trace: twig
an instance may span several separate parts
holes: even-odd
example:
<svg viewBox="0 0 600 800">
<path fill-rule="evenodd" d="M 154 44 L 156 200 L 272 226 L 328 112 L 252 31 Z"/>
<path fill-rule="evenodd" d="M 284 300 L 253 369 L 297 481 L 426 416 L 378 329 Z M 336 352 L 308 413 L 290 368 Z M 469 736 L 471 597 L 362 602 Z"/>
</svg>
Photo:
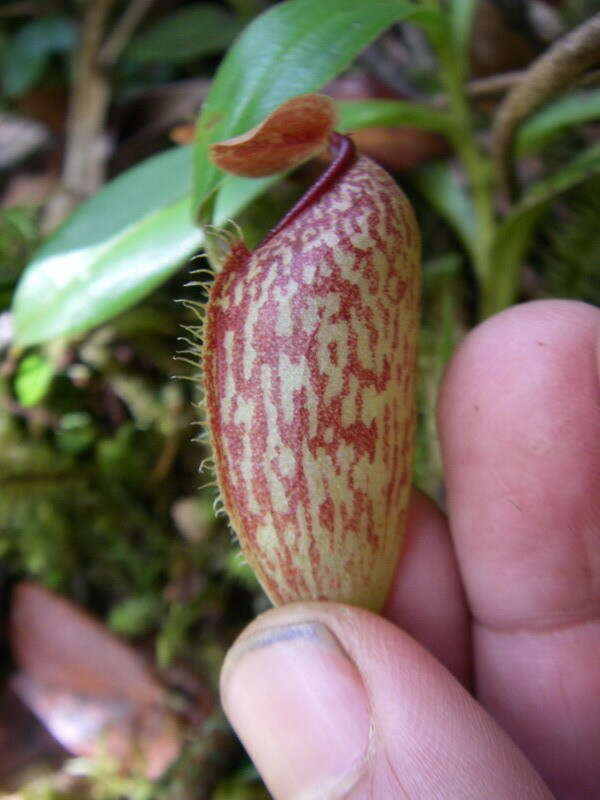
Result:
<svg viewBox="0 0 600 800">
<path fill-rule="evenodd" d="M 571 85 L 586 71 L 600 61 L 600 12 L 586 22 L 560 39 L 553 45 L 525 71 L 522 78 L 507 95 L 499 109 L 493 127 L 493 147 L 498 173 L 509 196 L 514 195 L 516 180 L 512 152 L 516 133 L 522 122 L 543 104 Z"/>
<path fill-rule="evenodd" d="M 106 144 L 102 136 L 109 100 L 109 87 L 105 74 L 99 67 L 97 61 L 98 52 L 105 30 L 106 22 L 114 0 L 94 0 L 87 4 L 82 20 L 79 46 L 74 59 L 74 81 L 70 97 L 67 127 L 67 138 L 61 185 L 55 194 L 49 199 L 44 212 L 43 227 L 46 231 L 53 229 L 81 200 L 95 191 L 103 180 L 106 155 Z"/>
<path fill-rule="evenodd" d="M 527 70 L 509 72 L 474 80 L 467 85 L 467 91 L 470 96 L 474 98 L 483 97 L 496 94 L 500 94 L 511 90 L 523 80 Z M 600 83 L 600 70 L 591 70 L 576 78 L 571 84 L 571 88 L 582 88 Z"/>
<path fill-rule="evenodd" d="M 472 80 L 467 85 L 467 92 L 469 96 L 475 98 L 498 94 L 501 94 L 513 88 L 519 81 L 523 79 L 524 71 L 520 70 L 517 70 Z"/>
<path fill-rule="evenodd" d="M 522 69 L 471 80 L 466 86 L 466 90 L 469 97 L 476 99 L 503 94 L 511 90 L 523 80 L 527 71 Z M 600 83 L 600 70 L 592 70 L 580 76 L 571 84 L 571 88 L 582 88 L 595 85 Z M 438 108 L 446 107 L 448 103 L 448 95 L 444 93 L 433 96 L 432 105 Z"/>
<path fill-rule="evenodd" d="M 131 36 L 155 0 L 132 0 L 117 22 L 101 48 L 98 59 L 99 64 L 105 68 L 115 64 L 127 45 Z"/>
<path fill-rule="evenodd" d="M 96 191 L 103 182 L 105 165 L 108 154 L 108 143 L 103 132 L 110 98 L 110 89 L 107 73 L 122 53 L 131 35 L 154 0 L 132 0 L 103 44 L 108 17 L 115 0 L 89 0 L 82 19 L 80 42 L 74 65 L 74 81 L 70 98 L 66 144 L 61 185 L 46 205 L 42 224 L 45 231 L 51 230 L 83 199 Z"/>
<path fill-rule="evenodd" d="M 472 80 L 466 84 L 465 89 L 467 95 L 472 98 L 477 98 L 501 94 L 513 88 L 523 77 L 524 72 L 517 70 Z M 445 93 L 436 94 L 432 99 L 432 105 L 438 108 L 443 108 L 448 106 L 449 102 L 449 96 Z"/>
</svg>

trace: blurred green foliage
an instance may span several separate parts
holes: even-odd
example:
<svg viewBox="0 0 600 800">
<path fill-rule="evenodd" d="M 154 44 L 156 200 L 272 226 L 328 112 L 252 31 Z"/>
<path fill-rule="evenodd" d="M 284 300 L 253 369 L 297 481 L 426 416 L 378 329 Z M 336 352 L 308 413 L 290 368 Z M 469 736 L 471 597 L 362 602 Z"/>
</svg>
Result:
<svg viewBox="0 0 600 800">
<path fill-rule="evenodd" d="M 127 49 L 124 57 L 134 62 L 143 64 L 162 63 L 186 63 L 196 59 L 220 53 L 228 47 L 241 29 L 241 21 L 219 6 L 208 3 L 195 3 L 183 7 L 134 36 Z M 192 37 L 190 31 L 195 32 Z"/>
<path fill-rule="evenodd" d="M 76 24 L 73 18 L 57 14 L 50 14 L 26 22 L 18 27 L 9 41 L 4 52 L 2 77 L 4 92 L 11 98 L 22 94 L 41 80 L 50 60 L 53 55 L 69 53 L 76 42 Z"/>
<path fill-rule="evenodd" d="M 549 296 L 573 298 L 600 306 L 600 213 L 600 179 L 596 177 L 588 181 L 582 186 L 565 195 L 562 202 L 552 211 L 541 234 L 545 241 L 541 246 L 540 268 L 543 280 L 543 292 Z"/>
</svg>

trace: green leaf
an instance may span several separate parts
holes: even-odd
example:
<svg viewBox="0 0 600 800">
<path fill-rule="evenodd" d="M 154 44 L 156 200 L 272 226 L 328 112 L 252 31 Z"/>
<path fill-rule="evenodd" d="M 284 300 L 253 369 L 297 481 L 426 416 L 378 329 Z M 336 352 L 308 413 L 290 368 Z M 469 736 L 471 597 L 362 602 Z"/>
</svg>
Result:
<svg viewBox="0 0 600 800">
<path fill-rule="evenodd" d="M 55 368 L 52 362 L 40 354 L 33 353 L 28 355 L 20 361 L 14 379 L 14 390 L 19 403 L 25 407 L 34 406 L 44 398 L 49 388 L 55 373 Z"/>
<path fill-rule="evenodd" d="M 475 252 L 477 239 L 476 220 L 471 200 L 459 178 L 458 174 L 447 161 L 434 161 L 415 171 L 412 175 L 417 186 L 436 211 L 444 218 L 455 231 L 472 257 Z"/>
<path fill-rule="evenodd" d="M 190 215 L 191 148 L 176 148 L 150 159 L 121 175 L 80 206 L 41 248 L 26 269 L 17 288 L 13 304 L 17 345 L 26 345 L 69 334 L 81 333 L 106 320 L 135 303 L 170 275 L 184 259 L 197 249 L 202 240 L 202 232 L 193 226 Z"/>
<path fill-rule="evenodd" d="M 513 218 L 521 213 L 525 213 L 531 208 L 546 203 L 565 191 L 600 171 L 600 143 L 596 143 L 580 154 L 557 172 L 538 182 L 530 189 L 526 193 L 511 213 L 509 219 Z"/>
<path fill-rule="evenodd" d="M 350 132 L 361 128 L 377 126 L 412 126 L 431 131 L 442 133 L 447 133 L 454 127 L 450 114 L 407 101 L 380 99 L 370 99 L 368 100 L 356 100 L 338 101 L 337 105 L 340 117 L 339 130 L 343 132 Z"/>
<path fill-rule="evenodd" d="M 492 251 L 494 269 L 492 286 L 483 312 L 487 316 L 511 304 L 515 300 L 524 259 L 531 244 L 536 225 L 550 202 L 560 194 L 600 172 L 600 144 L 595 144 L 556 173 L 537 183 L 527 192 L 498 228 Z"/>
<path fill-rule="evenodd" d="M 491 287 L 483 298 L 482 317 L 485 318 L 513 304 L 517 299 L 520 277 L 524 266 L 523 261 L 530 246 L 536 226 L 545 211 L 545 205 L 541 204 L 522 209 L 517 214 L 506 219 L 498 230 L 492 251 L 493 276 Z"/>
<path fill-rule="evenodd" d="M 447 252 L 436 256 L 426 261 L 423 265 L 423 289 L 425 294 L 429 293 L 433 294 L 449 279 L 457 278 L 463 266 L 464 257 L 458 252 Z"/>
<path fill-rule="evenodd" d="M 59 426 L 55 431 L 55 439 L 57 446 L 62 453 L 76 455 L 83 452 L 92 446 L 98 435 L 98 432 L 89 413 L 81 411 L 66 412 L 61 418 Z"/>
<path fill-rule="evenodd" d="M 262 194 L 271 186 L 282 178 L 282 174 L 257 179 L 240 177 L 233 175 L 227 175 L 220 187 L 215 201 L 213 215 L 215 225 L 220 227 L 226 224 L 234 215 L 239 210 L 245 207 Z M 232 212 L 234 208 L 236 212 Z"/>
<path fill-rule="evenodd" d="M 74 46 L 76 38 L 76 26 L 67 16 L 51 15 L 36 19 L 23 25 L 12 38 L 7 48 L 4 61 L 3 80 L 4 91 L 8 97 L 18 96 L 35 84 L 40 78 L 51 55 L 69 50 Z"/>
<path fill-rule="evenodd" d="M 441 6 L 427 5 L 419 5 L 411 15 L 409 21 L 413 24 L 422 28 L 431 45 L 435 46 L 444 41 L 447 37 L 447 23 Z"/>
<path fill-rule="evenodd" d="M 163 610 L 164 602 L 160 595 L 150 594 L 146 594 L 129 597 L 111 609 L 108 619 L 108 627 L 119 635 L 129 637 L 139 636 L 148 632 L 158 621 Z"/>
<path fill-rule="evenodd" d="M 474 15 L 477 5 L 476 0 L 450 0 L 442 4 L 430 4 L 422 6 L 422 11 L 430 13 L 430 18 L 423 16 L 419 23 L 426 33 L 431 47 L 436 51 L 442 68 L 440 75 L 442 82 L 448 86 L 452 85 L 456 91 L 466 79 L 469 67 L 470 40 Z"/>
<path fill-rule="evenodd" d="M 465 61 L 468 59 L 470 41 L 474 15 L 477 5 L 476 0 L 452 0 L 448 10 L 451 32 L 455 47 L 458 53 L 462 54 Z"/>
<path fill-rule="evenodd" d="M 519 130 L 516 142 L 516 151 L 519 156 L 543 148 L 549 141 L 562 132 L 565 128 L 596 119 L 600 119 L 600 88 L 592 91 L 566 95 L 547 105 L 523 124 Z"/>
<path fill-rule="evenodd" d="M 177 270 L 203 242 L 203 232 L 192 224 L 190 182 L 192 159 L 191 147 L 173 149 L 147 160 L 112 181 L 78 208 L 36 254 L 22 276 L 13 300 L 16 345 L 23 346 L 46 341 L 59 336 L 81 334 L 132 306 Z M 218 225 L 224 225 L 281 176 L 253 180 L 227 176 L 218 199 L 215 217 Z"/>
<path fill-rule="evenodd" d="M 134 37 L 125 54 L 130 60 L 140 63 L 155 63 L 159 62 L 180 63 L 222 52 L 229 46 L 240 30 L 240 23 L 230 14 L 218 6 L 206 3 L 198 3 L 186 6 L 162 19 L 158 22 Z"/>
<path fill-rule="evenodd" d="M 600 174 L 568 192 L 558 207 L 547 215 L 544 221 L 544 238 L 546 243 L 541 264 L 544 278 L 544 295 L 553 297 L 578 299 L 600 307 L 600 227 L 598 223 L 600 216 Z"/>
<path fill-rule="evenodd" d="M 317 90 L 337 75 L 377 36 L 396 21 L 410 18 L 418 9 L 406 0 L 371 0 L 367 4 L 348 0 L 288 0 L 273 7 L 254 20 L 238 39 L 221 64 L 201 112 L 197 128 L 195 165 L 194 208 L 205 214 L 204 203 L 223 180 L 223 173 L 208 160 L 209 145 L 247 131 L 259 123 L 275 108 L 290 97 Z"/>
</svg>

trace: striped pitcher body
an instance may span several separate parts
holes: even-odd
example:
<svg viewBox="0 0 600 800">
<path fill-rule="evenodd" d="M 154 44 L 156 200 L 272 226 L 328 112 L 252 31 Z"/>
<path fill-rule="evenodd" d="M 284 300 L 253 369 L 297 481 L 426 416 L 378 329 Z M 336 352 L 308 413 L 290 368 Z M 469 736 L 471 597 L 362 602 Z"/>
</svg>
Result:
<svg viewBox="0 0 600 800">
<path fill-rule="evenodd" d="M 247 559 L 275 604 L 307 599 L 346 602 L 378 611 L 384 604 L 399 551 L 410 486 L 415 417 L 415 385 L 420 283 L 420 244 L 418 228 L 410 204 L 391 177 L 367 157 L 359 157 L 326 193 L 251 254 L 242 243 L 235 245 L 224 268 L 213 283 L 205 322 L 203 356 L 205 402 L 217 474 L 224 505 Z"/>
</svg>

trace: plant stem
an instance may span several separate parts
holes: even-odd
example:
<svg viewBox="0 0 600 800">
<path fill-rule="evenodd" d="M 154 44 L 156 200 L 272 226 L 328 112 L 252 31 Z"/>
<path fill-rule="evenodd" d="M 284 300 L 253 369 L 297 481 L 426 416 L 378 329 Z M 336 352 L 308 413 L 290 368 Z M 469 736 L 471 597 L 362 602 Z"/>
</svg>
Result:
<svg viewBox="0 0 600 800">
<path fill-rule="evenodd" d="M 460 98 L 464 109 L 459 112 L 458 103 L 452 103 L 458 121 L 453 138 L 453 144 L 464 166 L 472 191 L 474 209 L 477 220 L 477 236 L 474 244 L 475 260 L 474 266 L 482 288 L 489 279 L 492 268 L 491 259 L 491 249 L 495 228 L 492 189 L 492 175 L 489 161 L 481 151 L 475 140 L 471 117 L 466 103 Z"/>
<path fill-rule="evenodd" d="M 496 116 L 493 133 L 494 148 L 498 172 L 505 189 L 511 198 L 516 192 L 516 178 L 512 154 L 514 139 L 519 127 L 536 109 L 571 85 L 587 70 L 600 61 L 600 12 L 558 40 L 528 68 L 523 78 L 506 97 Z"/>
<path fill-rule="evenodd" d="M 476 138 L 475 127 L 467 95 L 467 85 L 464 79 L 464 71 L 451 42 L 445 42 L 439 53 L 444 81 L 447 87 L 449 106 L 454 122 L 454 127 L 450 137 L 457 154 L 462 162 L 471 187 L 474 211 L 477 223 L 475 240 L 473 244 L 474 269 L 479 282 L 482 312 L 488 304 L 485 298 L 489 291 L 493 276 L 492 247 L 496 226 L 494 211 L 492 170 L 490 159 L 482 152 Z"/>
<path fill-rule="evenodd" d="M 103 181 L 105 163 L 109 151 L 108 142 L 104 129 L 110 98 L 110 88 L 107 76 L 97 63 L 97 58 L 114 0 L 96 0 L 84 6 L 80 27 L 80 40 L 74 59 L 74 81 L 70 92 L 65 153 L 60 186 L 48 200 L 44 211 L 42 226 L 46 232 L 53 230 L 81 200 L 95 192 Z"/>
<path fill-rule="evenodd" d="M 104 42 L 98 54 L 98 60 L 101 66 L 105 68 L 113 66 L 118 60 L 129 42 L 131 36 L 155 0 L 131 0 L 109 35 Z"/>
</svg>

